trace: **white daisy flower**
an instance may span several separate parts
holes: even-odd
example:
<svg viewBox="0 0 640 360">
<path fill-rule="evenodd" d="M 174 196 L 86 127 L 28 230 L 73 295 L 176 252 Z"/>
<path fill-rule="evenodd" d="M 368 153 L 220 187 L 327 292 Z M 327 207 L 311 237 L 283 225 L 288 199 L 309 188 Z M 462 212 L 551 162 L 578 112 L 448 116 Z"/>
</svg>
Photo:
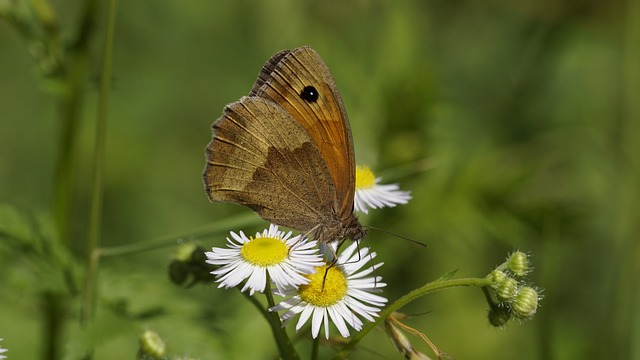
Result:
<svg viewBox="0 0 640 360">
<path fill-rule="evenodd" d="M 292 295 L 269 310 L 272 311 L 287 310 L 279 316 L 285 325 L 298 314 L 301 314 L 295 328 L 297 332 L 311 317 L 311 327 L 313 339 L 317 337 L 323 323 L 326 338 L 329 339 L 329 318 L 333 322 L 343 337 L 348 337 L 350 333 L 347 324 L 358 332 L 363 328 L 361 317 L 371 322 L 377 317 L 381 307 L 387 302 L 386 298 L 373 294 L 373 292 L 381 292 L 380 288 L 385 286 L 380 276 L 368 276 L 384 263 L 379 263 L 364 270 L 360 271 L 368 262 L 376 256 L 375 252 L 369 253 L 369 248 L 361 248 L 359 252 L 355 252 L 359 245 L 354 242 L 340 254 L 337 262 L 332 266 L 326 264 L 316 267 L 316 273 L 307 276 L 310 282 L 294 290 L 289 290 L 286 295 Z"/>
<path fill-rule="evenodd" d="M 264 292 L 266 285 L 267 273 L 279 291 L 283 291 L 287 288 L 309 283 L 309 279 L 303 276 L 314 272 L 316 267 L 324 263 L 317 251 L 315 241 L 308 241 L 299 235 L 290 238 L 292 232 L 286 233 L 278 230 L 278 226 L 271 224 L 269 229 L 248 238 L 242 231 L 238 234 L 230 232 L 232 239 L 227 238 L 229 248 L 212 248 L 212 252 L 206 252 L 207 263 L 222 266 L 210 273 L 216 276 L 216 282 L 220 283 L 219 287 L 229 288 L 235 286 L 248 279 L 240 291 L 250 289 L 251 296 L 255 291 Z"/>
<path fill-rule="evenodd" d="M 4 349 L 0 347 L 0 354 L 2 354 L 8 351 L 8 349 Z M 0 355 L 0 359 L 6 359 L 7 357 L 8 356 L 2 355 Z M 0 338 L 0 341 L 4 340 L 2 339 L 4 338 Z"/>
<path fill-rule="evenodd" d="M 399 185 L 397 184 L 379 185 L 381 178 L 376 178 L 370 168 L 366 166 L 356 166 L 356 179 L 355 200 L 354 204 L 355 210 L 362 212 L 367 213 L 369 208 L 375 209 L 385 207 L 394 207 L 398 204 L 406 204 L 412 198 L 409 192 L 400 190 Z"/>
</svg>

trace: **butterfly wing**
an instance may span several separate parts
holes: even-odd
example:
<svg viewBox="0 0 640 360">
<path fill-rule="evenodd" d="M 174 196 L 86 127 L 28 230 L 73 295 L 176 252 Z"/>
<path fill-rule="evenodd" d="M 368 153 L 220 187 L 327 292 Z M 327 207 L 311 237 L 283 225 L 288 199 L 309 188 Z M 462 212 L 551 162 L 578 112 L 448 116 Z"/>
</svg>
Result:
<svg viewBox="0 0 640 360">
<path fill-rule="evenodd" d="M 324 218 L 331 212 L 333 200 L 325 194 L 336 193 L 328 170 L 316 145 L 299 123 L 281 107 L 267 99 L 252 96 L 244 97 L 237 102 L 227 105 L 222 116 L 212 124 L 213 138 L 206 149 L 207 162 L 203 176 L 207 194 L 212 201 L 228 201 L 248 206 L 266 220 L 304 232 L 313 230 L 319 223 L 327 222 Z"/>
<path fill-rule="evenodd" d="M 349 123 L 341 97 L 328 68 L 316 51 L 309 47 L 301 47 L 292 51 L 284 50 L 274 55 L 264 66 L 249 95 L 261 97 L 276 102 L 303 127 L 317 146 L 323 158 L 335 186 L 335 209 L 343 220 L 352 217 L 355 187 L 355 164 L 353 144 Z"/>
</svg>

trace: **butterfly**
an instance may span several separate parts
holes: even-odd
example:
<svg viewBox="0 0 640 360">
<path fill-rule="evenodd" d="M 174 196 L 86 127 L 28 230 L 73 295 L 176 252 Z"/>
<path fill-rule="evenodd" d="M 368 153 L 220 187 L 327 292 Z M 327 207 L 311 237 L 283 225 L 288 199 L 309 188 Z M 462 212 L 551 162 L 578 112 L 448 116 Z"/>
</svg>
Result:
<svg viewBox="0 0 640 360">
<path fill-rule="evenodd" d="M 293 50 L 283 50 L 272 56 L 264 65 L 248 96 L 225 106 L 223 113 L 212 125 L 212 139 L 205 149 L 206 163 L 202 178 L 210 201 L 231 202 L 247 206 L 267 221 L 305 233 L 321 243 L 337 241 L 341 244 L 346 239 L 357 241 L 367 234 L 354 214 L 355 164 L 353 142 L 349 123 L 342 99 L 327 66 L 317 52 L 309 47 L 300 47 Z"/>
</svg>

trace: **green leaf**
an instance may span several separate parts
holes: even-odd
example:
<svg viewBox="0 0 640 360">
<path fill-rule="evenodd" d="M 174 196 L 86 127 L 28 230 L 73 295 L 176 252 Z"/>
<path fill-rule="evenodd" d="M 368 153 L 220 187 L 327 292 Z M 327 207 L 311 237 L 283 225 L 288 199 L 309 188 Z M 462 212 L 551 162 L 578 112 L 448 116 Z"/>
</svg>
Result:
<svg viewBox="0 0 640 360">
<path fill-rule="evenodd" d="M 34 221 L 25 214 L 18 210 L 15 206 L 8 204 L 0 204 L 0 237 L 15 241 L 18 243 L 32 243 L 37 238 Z"/>
<path fill-rule="evenodd" d="M 459 269 L 460 268 L 456 268 L 442 275 L 438 280 L 447 280 L 451 278 L 456 274 Z"/>
</svg>

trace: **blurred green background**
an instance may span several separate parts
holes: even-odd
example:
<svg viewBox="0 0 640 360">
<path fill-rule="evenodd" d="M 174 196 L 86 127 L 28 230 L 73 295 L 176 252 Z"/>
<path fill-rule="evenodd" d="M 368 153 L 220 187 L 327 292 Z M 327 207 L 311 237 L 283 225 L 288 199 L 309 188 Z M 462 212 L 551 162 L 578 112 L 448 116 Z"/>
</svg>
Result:
<svg viewBox="0 0 640 360">
<path fill-rule="evenodd" d="M 414 196 L 409 205 L 374 211 L 361 221 L 429 244 L 425 250 L 386 234 L 371 230 L 368 241 L 386 265 L 378 271 L 388 284 L 385 293 L 391 300 L 456 268 L 460 277 L 483 276 L 515 249 L 529 252 L 535 265 L 530 282 L 544 290 L 542 305 L 533 320 L 495 330 L 486 320 L 487 305 L 479 289 L 453 289 L 422 298 L 402 310 L 419 315 L 406 323 L 427 334 L 437 346 L 458 359 L 640 359 L 640 239 L 640 4 L 637 0 L 602 2 L 578 0 L 548 1 L 293 1 L 120 1 L 117 9 L 113 77 L 108 111 L 102 240 L 104 247 L 165 240 L 196 241 L 205 248 L 223 244 L 226 230 L 258 231 L 264 223 L 232 224 L 226 218 L 251 212 L 233 204 L 209 204 L 201 183 L 205 146 L 211 138 L 210 126 L 226 104 L 248 93 L 263 63 L 278 50 L 311 44 L 323 57 L 341 91 L 350 118 L 358 163 L 369 165 L 388 182 L 398 182 Z M 85 2 L 66 0 L 46 4 L 45 0 L 1 2 L 0 27 L 0 229 L 0 337 L 10 359 L 47 358 L 46 340 L 54 323 L 64 358 L 77 358 L 87 344 L 96 345 L 95 359 L 133 358 L 137 350 L 137 335 L 146 328 L 160 332 L 172 352 L 207 359 L 271 359 L 276 351 L 267 324 L 237 291 L 216 289 L 213 285 L 183 289 L 168 282 L 167 268 L 176 246 L 103 259 L 100 265 L 95 324 L 86 331 L 79 330 L 80 289 L 68 284 L 81 284 L 87 240 L 95 129 L 106 5 L 96 3 L 94 31 L 79 30 Z M 60 248 L 49 241 L 55 237 L 56 168 L 63 136 L 64 100 L 59 88 L 83 60 L 70 46 L 79 34 L 86 34 L 86 69 L 79 76 L 81 103 L 71 155 L 68 245 Z M 350 358 L 398 358 L 383 331 L 373 331 Z M 46 52 L 58 45 L 41 41 L 59 29 L 63 56 Z M 197 232 L 208 225 L 222 227 L 224 233 Z M 414 337 L 413 342 L 425 353 L 428 349 Z M 55 16 L 58 25 L 42 26 Z M 60 71 L 59 60 L 72 66 Z M 72 274 L 59 271 L 65 263 Z"/>
</svg>

